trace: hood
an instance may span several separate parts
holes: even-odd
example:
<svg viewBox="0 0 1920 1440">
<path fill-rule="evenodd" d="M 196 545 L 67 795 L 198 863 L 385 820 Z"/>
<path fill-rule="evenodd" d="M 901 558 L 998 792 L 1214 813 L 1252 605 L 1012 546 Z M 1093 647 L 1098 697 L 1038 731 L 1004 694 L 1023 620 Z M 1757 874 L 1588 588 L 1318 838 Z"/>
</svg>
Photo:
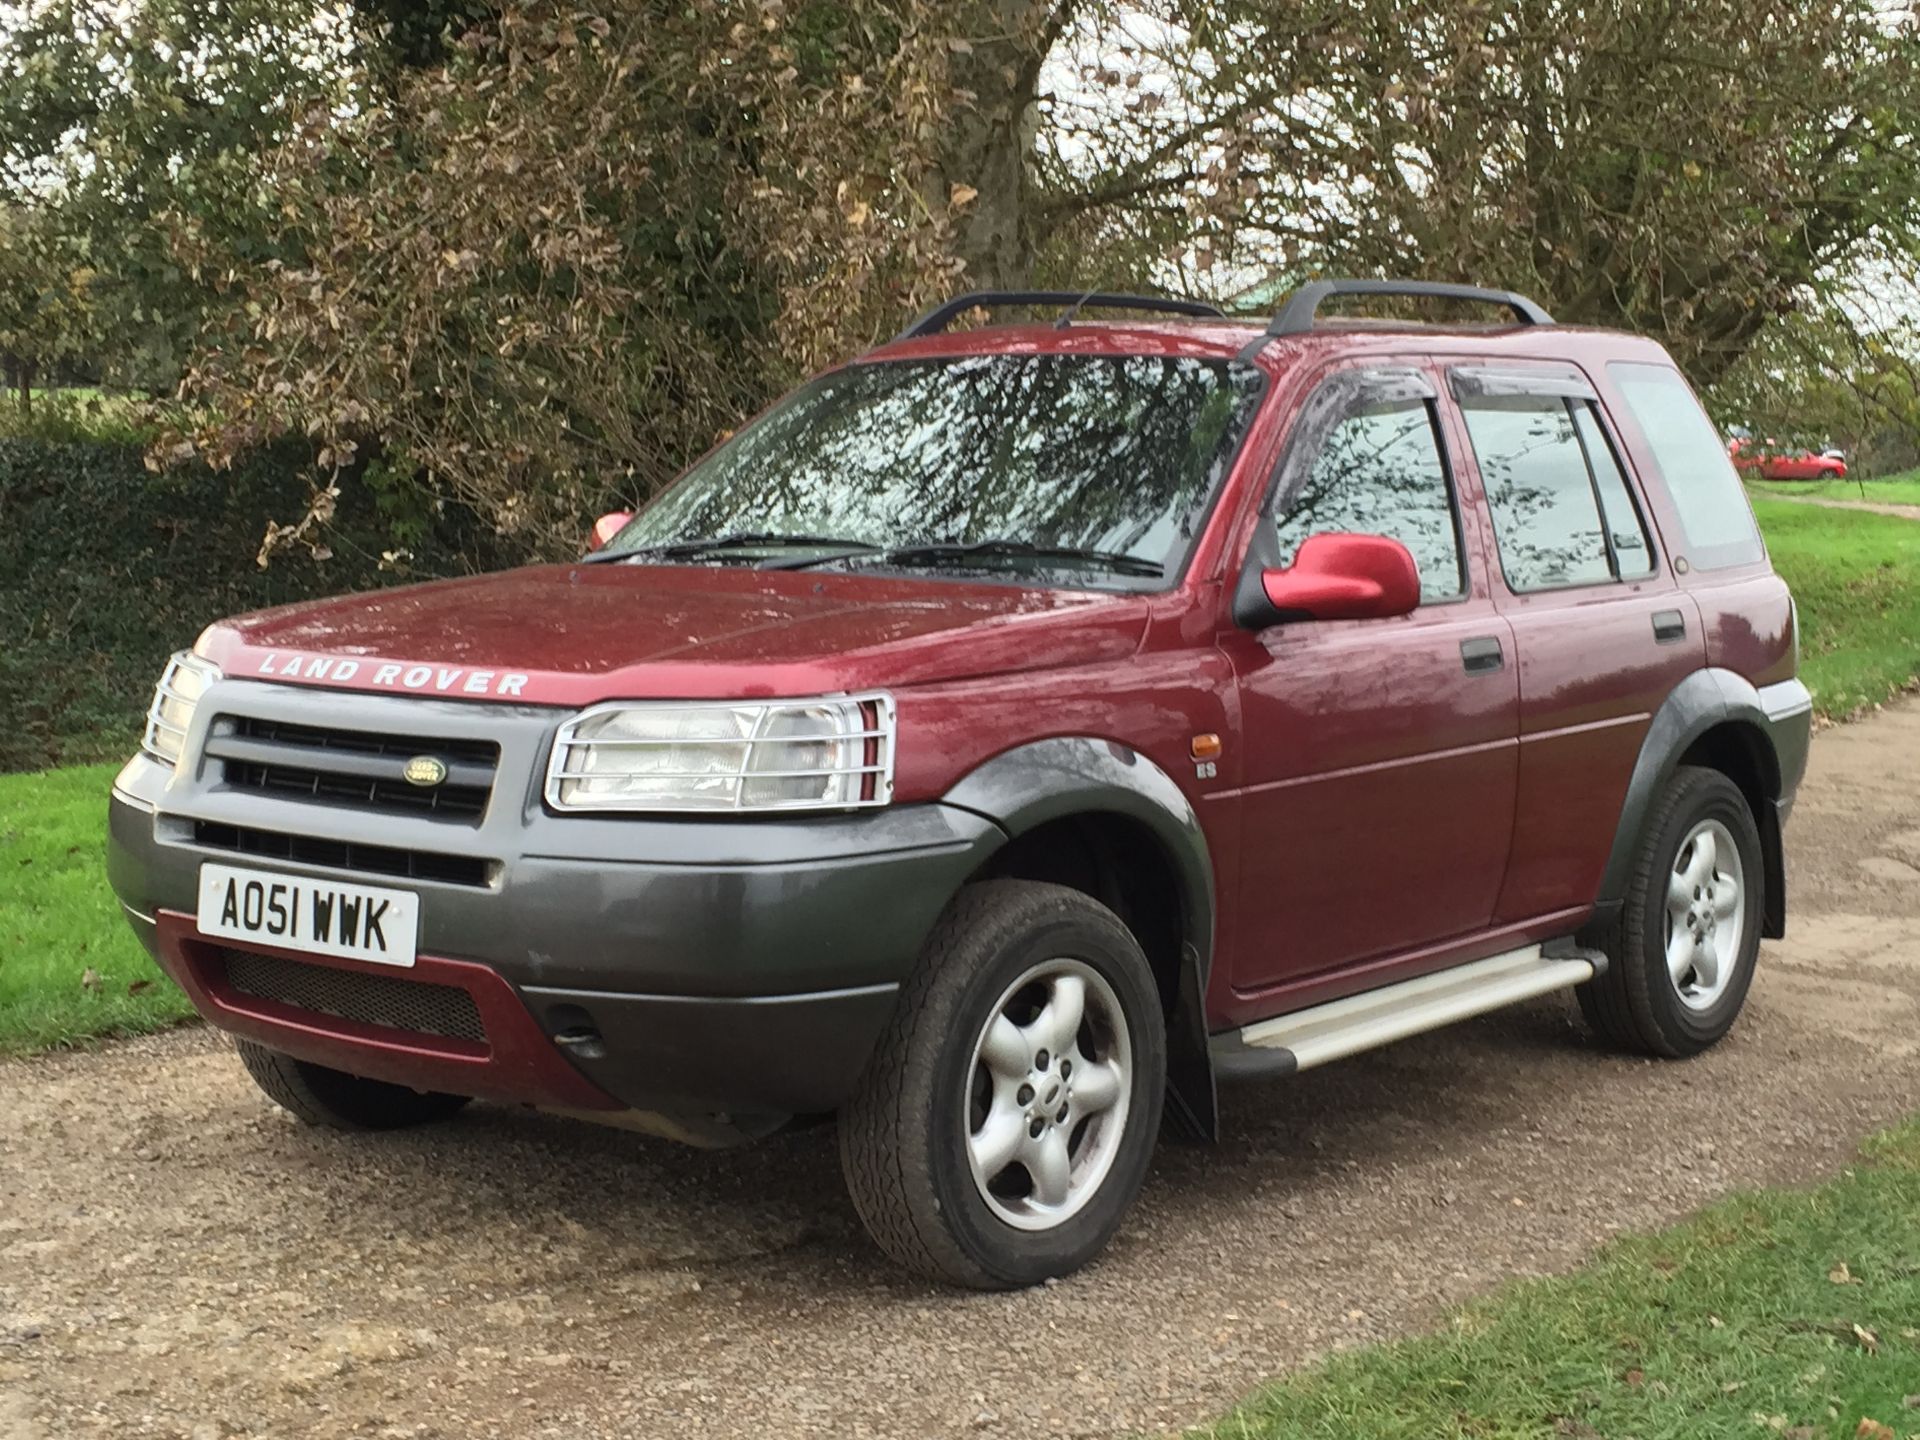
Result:
<svg viewBox="0 0 1920 1440">
<path fill-rule="evenodd" d="M 1123 658 L 1139 646 L 1148 616 L 1147 597 L 890 576 L 640 564 L 542 566 L 281 607 L 218 623 L 196 648 L 234 678 L 468 699 L 584 706 L 605 699 L 794 696 L 916 684 Z"/>
</svg>

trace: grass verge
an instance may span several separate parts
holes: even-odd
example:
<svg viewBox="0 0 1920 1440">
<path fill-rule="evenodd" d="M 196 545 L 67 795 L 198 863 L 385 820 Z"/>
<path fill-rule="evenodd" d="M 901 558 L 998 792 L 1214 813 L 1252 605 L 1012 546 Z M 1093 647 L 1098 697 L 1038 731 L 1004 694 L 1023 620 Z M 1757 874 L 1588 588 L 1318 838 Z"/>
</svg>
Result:
<svg viewBox="0 0 1920 1440">
<path fill-rule="evenodd" d="M 116 766 L 102 765 L 0 776 L 0 1054 L 65 1045 L 90 1036 L 140 1033 L 171 1025 L 192 1013 L 184 995 L 159 971 L 128 929 L 105 877 L 104 839 L 107 798 Z"/>
<path fill-rule="evenodd" d="M 1194 1440 L 1353 1440 L 1484 1440 L 1634 1437 L 1638 1440 L 1769 1440 L 1890 1440 L 1920 1432 L 1920 1119 L 1870 1141 L 1865 1164 L 1812 1191 L 1764 1191 L 1724 1201 L 1670 1231 L 1613 1242 L 1588 1267 L 1567 1276 L 1522 1284 L 1461 1311 L 1437 1334 L 1340 1356 L 1254 1396 Z"/>
<path fill-rule="evenodd" d="M 1920 521 L 1758 499 L 1754 505 L 1776 569 L 1790 584 L 1799 606 L 1802 624 L 1802 675 L 1822 712 L 1838 720 L 1906 689 L 1920 671 Z"/>
<path fill-rule="evenodd" d="M 1795 496 L 1920 506 L 1920 472 L 1910 472 L 1902 475 L 1859 482 L 1848 479 L 1799 482 L 1751 481 L 1748 486 L 1755 498 Z"/>
</svg>

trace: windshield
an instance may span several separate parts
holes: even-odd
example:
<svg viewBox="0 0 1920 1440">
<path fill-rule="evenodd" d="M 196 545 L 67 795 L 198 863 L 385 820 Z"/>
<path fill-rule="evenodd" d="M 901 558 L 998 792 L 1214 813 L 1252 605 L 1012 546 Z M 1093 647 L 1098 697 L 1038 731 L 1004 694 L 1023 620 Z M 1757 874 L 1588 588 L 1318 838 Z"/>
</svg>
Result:
<svg viewBox="0 0 1920 1440">
<path fill-rule="evenodd" d="M 1248 425 L 1262 383 L 1257 369 L 1229 362 L 1178 357 L 993 355 L 853 365 L 807 385 L 707 457 L 618 534 L 604 555 L 746 563 L 1017 573 L 1021 579 L 1156 588 L 1175 575 Z"/>
</svg>

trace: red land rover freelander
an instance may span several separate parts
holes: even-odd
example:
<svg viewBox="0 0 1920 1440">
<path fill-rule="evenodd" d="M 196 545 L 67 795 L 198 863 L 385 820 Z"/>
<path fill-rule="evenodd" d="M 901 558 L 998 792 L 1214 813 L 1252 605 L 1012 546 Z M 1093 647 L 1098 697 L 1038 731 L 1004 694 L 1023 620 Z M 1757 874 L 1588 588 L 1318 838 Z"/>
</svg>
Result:
<svg viewBox="0 0 1920 1440">
<path fill-rule="evenodd" d="M 1644 338 L 1559 327 L 1523 297 L 1466 287 L 1338 280 L 1304 286 L 1264 328 L 1183 300 L 1037 293 L 962 296 L 878 350 L 808 383 L 704 459 L 636 517 L 606 517 L 586 560 L 282 608 L 215 624 L 165 669 L 140 751 L 113 786 L 110 875 L 136 931 L 275 1100 L 308 1122 L 373 1129 L 441 1118 L 482 1096 L 724 1145 L 832 1112 L 852 1200 L 879 1244 L 902 1264 L 970 1286 L 1020 1286 L 1079 1267 L 1105 1245 L 1142 1183 L 1161 1124 L 1211 1136 L 1217 1078 L 1290 1073 L 1545 992 L 1570 989 L 1606 1041 L 1679 1058 L 1715 1043 L 1741 1011 L 1761 939 L 1784 929 L 1782 827 L 1806 759 L 1810 697 L 1796 678 L 1796 619 L 1717 434 L 1666 353 Z M 1428 295 L 1505 307 L 1499 328 L 1315 321 L 1322 300 L 1351 294 Z M 1058 322 L 948 330 L 964 311 L 997 305 L 1065 307 Z M 1094 308 L 1150 317 L 1088 322 Z"/>
</svg>

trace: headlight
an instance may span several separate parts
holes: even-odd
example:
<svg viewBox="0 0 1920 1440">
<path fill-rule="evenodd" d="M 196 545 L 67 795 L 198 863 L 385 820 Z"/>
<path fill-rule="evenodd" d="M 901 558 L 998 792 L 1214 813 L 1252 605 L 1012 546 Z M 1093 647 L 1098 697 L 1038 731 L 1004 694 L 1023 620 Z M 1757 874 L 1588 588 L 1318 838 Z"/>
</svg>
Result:
<svg viewBox="0 0 1920 1440">
<path fill-rule="evenodd" d="M 209 684 L 220 677 L 221 672 L 211 663 L 187 651 L 180 651 L 171 657 L 156 690 L 148 714 L 141 748 L 150 756 L 167 764 L 178 764 L 197 703 Z"/>
<path fill-rule="evenodd" d="M 817 700 L 609 705 L 587 711 L 561 726 L 551 758 L 546 789 L 547 803 L 560 810 L 675 811 L 745 811 L 846 809 L 883 805 L 891 799 L 894 744 L 894 711 L 888 695 L 874 694 Z"/>
</svg>

